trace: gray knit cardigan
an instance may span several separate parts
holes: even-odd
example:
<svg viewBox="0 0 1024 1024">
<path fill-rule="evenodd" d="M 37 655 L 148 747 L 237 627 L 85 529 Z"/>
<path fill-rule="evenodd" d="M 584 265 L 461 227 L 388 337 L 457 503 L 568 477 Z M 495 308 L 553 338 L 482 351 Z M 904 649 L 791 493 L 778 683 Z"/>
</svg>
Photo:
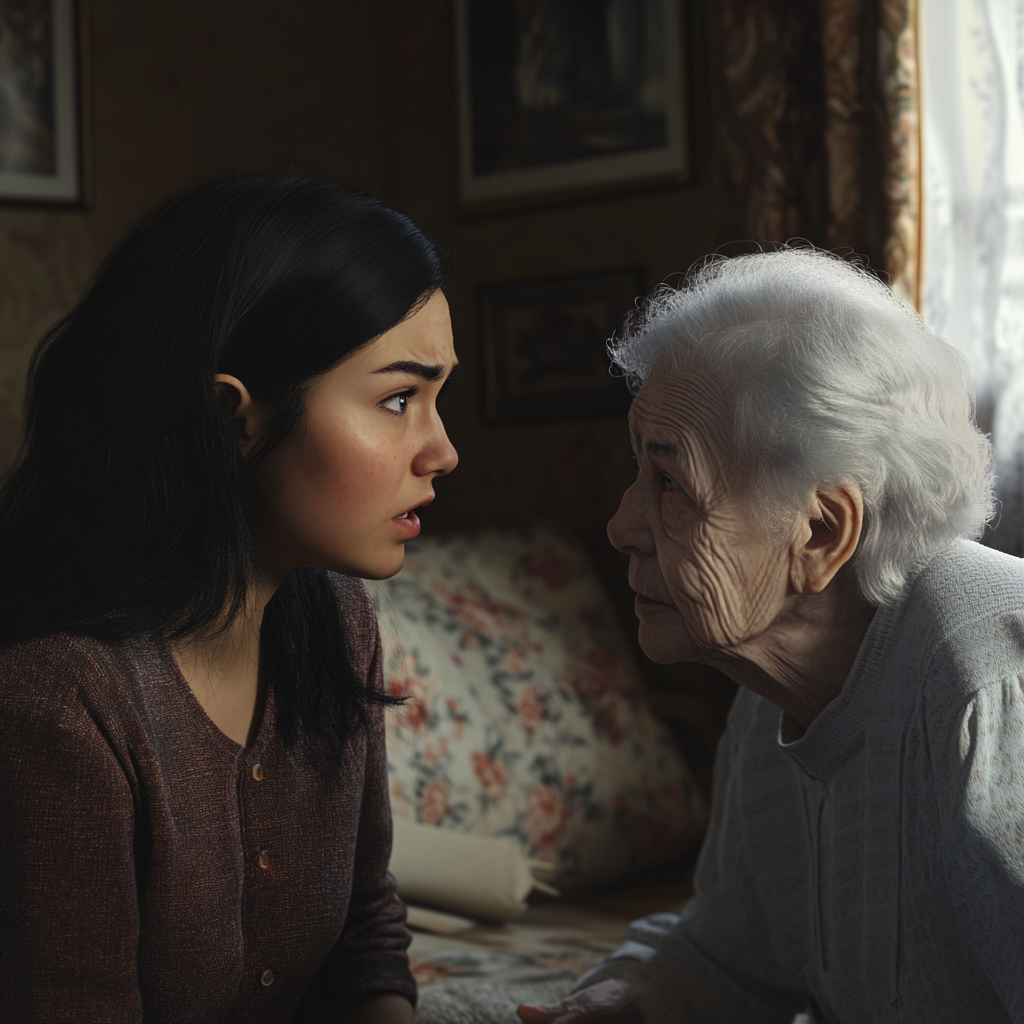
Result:
<svg viewBox="0 0 1024 1024">
<path fill-rule="evenodd" d="M 786 1024 L 809 1007 L 824 1021 L 846 1024 L 877 1022 L 1024 1022 L 1024 562 L 969 542 L 958 542 L 927 563 L 898 607 L 878 609 L 844 689 L 796 743 L 780 741 L 780 710 L 749 691 L 740 690 L 718 752 L 710 830 L 698 865 L 694 897 L 681 915 L 659 914 L 634 923 L 617 953 L 580 982 L 580 987 L 612 975 L 629 978 L 648 1024 Z"/>
</svg>

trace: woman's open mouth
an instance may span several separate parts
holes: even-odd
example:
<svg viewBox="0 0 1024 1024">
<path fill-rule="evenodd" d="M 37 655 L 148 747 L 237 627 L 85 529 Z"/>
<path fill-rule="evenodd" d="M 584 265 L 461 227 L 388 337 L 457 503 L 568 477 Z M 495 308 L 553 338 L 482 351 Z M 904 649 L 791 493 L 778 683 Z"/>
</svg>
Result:
<svg viewBox="0 0 1024 1024">
<path fill-rule="evenodd" d="M 415 508 L 391 519 L 402 532 L 404 539 L 408 539 L 417 536 L 421 529 L 421 522 L 416 512 Z"/>
<path fill-rule="evenodd" d="M 403 539 L 409 539 L 418 535 L 421 528 L 421 522 L 417 514 L 417 510 L 430 504 L 434 499 L 432 492 L 411 509 L 397 516 L 393 517 L 392 521 L 402 531 Z"/>
</svg>

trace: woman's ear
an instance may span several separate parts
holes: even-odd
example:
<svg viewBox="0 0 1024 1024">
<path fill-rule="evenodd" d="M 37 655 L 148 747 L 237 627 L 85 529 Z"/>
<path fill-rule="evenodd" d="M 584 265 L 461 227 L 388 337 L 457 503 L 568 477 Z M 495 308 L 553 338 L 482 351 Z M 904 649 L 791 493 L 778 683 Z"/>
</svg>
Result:
<svg viewBox="0 0 1024 1024">
<path fill-rule="evenodd" d="M 267 410 L 256 403 L 243 383 L 232 375 L 217 373 L 214 377 L 214 389 L 218 402 L 231 417 L 235 433 L 244 451 L 251 445 L 268 416 Z"/>
<path fill-rule="evenodd" d="M 863 528 L 863 497 L 858 483 L 849 481 L 821 487 L 816 490 L 802 520 L 792 551 L 790 582 L 794 591 L 801 594 L 817 594 L 823 591 L 842 567 L 851 559 L 857 548 Z"/>
</svg>

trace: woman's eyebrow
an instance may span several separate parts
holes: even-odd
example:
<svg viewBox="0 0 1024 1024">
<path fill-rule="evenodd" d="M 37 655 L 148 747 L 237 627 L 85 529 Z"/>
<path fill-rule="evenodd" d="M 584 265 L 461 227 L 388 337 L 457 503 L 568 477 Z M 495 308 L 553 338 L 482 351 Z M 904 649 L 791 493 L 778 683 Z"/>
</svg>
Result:
<svg viewBox="0 0 1024 1024">
<path fill-rule="evenodd" d="M 435 381 L 441 379 L 445 373 L 445 368 L 444 364 L 429 365 L 414 361 L 396 361 L 371 372 L 378 374 L 408 374 L 416 376 L 428 381 Z M 454 373 L 457 368 L 457 363 L 451 372 Z"/>
<path fill-rule="evenodd" d="M 648 441 L 644 446 L 645 451 L 652 456 L 660 456 L 674 458 L 679 455 L 679 447 L 675 444 L 653 441 Z"/>
<path fill-rule="evenodd" d="M 445 381 L 441 387 L 438 394 L 438 399 L 442 396 L 450 389 L 454 382 L 454 379 L 457 375 L 460 369 L 460 363 L 454 364 Z"/>
</svg>

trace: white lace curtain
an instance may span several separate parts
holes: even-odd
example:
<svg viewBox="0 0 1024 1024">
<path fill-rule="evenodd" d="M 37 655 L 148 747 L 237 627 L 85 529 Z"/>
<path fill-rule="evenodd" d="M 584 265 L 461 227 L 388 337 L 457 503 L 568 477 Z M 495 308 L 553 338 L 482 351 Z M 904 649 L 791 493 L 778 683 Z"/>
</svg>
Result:
<svg viewBox="0 0 1024 1024">
<path fill-rule="evenodd" d="M 918 0 L 922 164 L 921 311 L 931 330 L 963 351 L 970 364 L 977 394 L 979 424 L 994 437 L 1002 512 L 999 524 L 988 541 L 1017 555 L 1024 554 L 1024 0 Z"/>
</svg>

